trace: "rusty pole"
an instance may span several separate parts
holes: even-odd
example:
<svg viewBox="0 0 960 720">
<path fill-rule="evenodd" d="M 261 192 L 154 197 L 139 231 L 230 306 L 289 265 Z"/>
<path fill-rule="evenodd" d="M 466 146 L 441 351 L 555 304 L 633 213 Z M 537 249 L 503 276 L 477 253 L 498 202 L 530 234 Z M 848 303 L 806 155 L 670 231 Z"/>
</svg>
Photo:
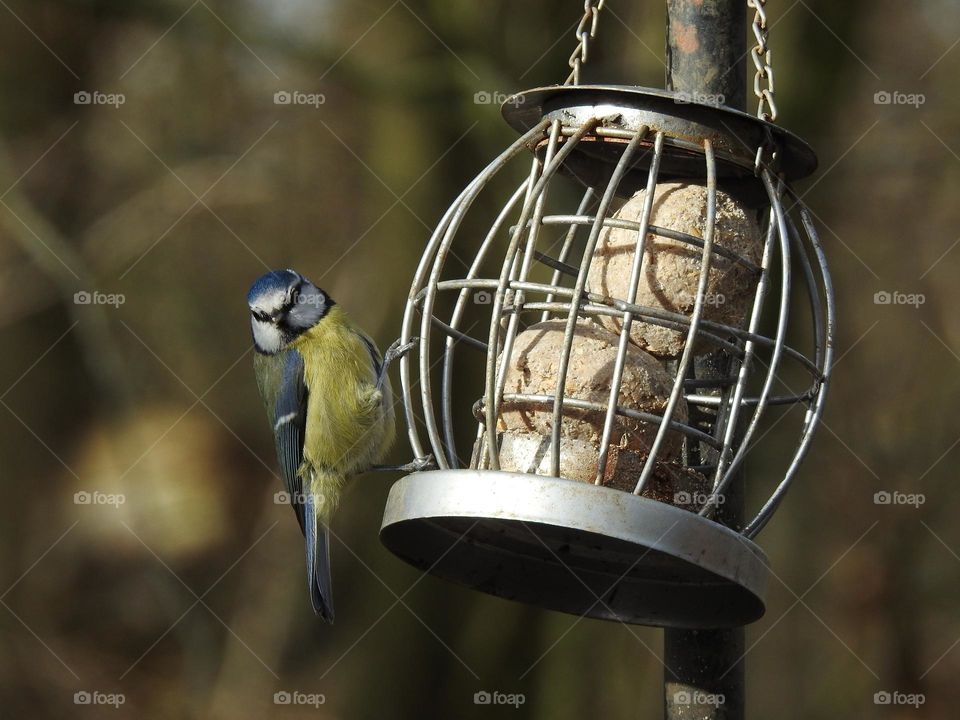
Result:
<svg viewBox="0 0 960 720">
<path fill-rule="evenodd" d="M 687 94 L 692 101 L 718 103 L 740 110 L 746 110 L 747 25 L 746 0 L 667 0 L 666 89 Z M 743 720 L 745 701 L 743 653 L 745 645 L 743 628 L 720 630 L 711 629 L 693 630 L 666 629 L 664 637 L 664 675 L 665 716 L 666 720 Z M 731 483 L 718 520 L 732 527 L 741 527 L 743 510 L 743 480 L 742 476 Z M 722 376 L 729 372 L 729 359 L 712 355 L 697 363 L 697 377 Z"/>
<path fill-rule="evenodd" d="M 746 108 L 747 27 L 746 0 L 667 0 L 666 86 L 668 90 L 723 98 L 721 104 L 740 110 Z"/>
</svg>

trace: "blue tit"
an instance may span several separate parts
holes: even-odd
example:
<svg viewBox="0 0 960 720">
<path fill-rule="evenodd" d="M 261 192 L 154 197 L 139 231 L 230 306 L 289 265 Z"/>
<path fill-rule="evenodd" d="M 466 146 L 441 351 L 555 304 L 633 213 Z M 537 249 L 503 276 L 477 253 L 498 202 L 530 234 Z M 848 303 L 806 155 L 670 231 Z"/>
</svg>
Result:
<svg viewBox="0 0 960 720">
<path fill-rule="evenodd" d="M 331 584 L 329 525 L 347 478 L 366 471 L 382 459 L 394 439 L 394 414 L 386 368 L 389 360 L 401 354 L 393 345 L 384 360 L 372 339 L 354 324 L 345 312 L 322 290 L 294 270 L 274 270 L 257 279 L 247 294 L 256 353 L 254 363 L 257 381 L 273 430 L 281 474 L 305 539 L 308 586 L 314 612 L 329 622 L 334 618 Z"/>
</svg>

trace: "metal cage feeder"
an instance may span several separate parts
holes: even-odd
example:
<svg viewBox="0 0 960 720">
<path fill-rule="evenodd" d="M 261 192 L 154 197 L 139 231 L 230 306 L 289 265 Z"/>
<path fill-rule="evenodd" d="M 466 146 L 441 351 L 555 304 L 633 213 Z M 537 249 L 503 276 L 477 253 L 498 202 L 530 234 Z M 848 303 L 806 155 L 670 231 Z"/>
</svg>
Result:
<svg viewBox="0 0 960 720">
<path fill-rule="evenodd" d="M 667 627 L 731 627 L 760 618 L 769 571 L 766 556 L 752 540 L 766 525 L 797 473 L 823 409 L 832 356 L 834 305 L 826 262 L 809 213 L 788 183 L 813 172 L 817 160 L 805 142 L 769 122 L 726 107 L 697 103 L 669 91 L 622 86 L 558 86 L 531 90 L 508 99 L 502 113 L 521 136 L 474 179 L 447 210 L 424 250 L 407 301 L 401 340 L 419 336 L 419 354 L 402 358 L 400 375 L 410 443 L 418 458 L 432 453 L 439 469 L 410 474 L 391 487 L 380 536 L 388 549 L 420 569 L 488 593 L 578 615 Z M 718 514 L 751 446 L 787 429 L 771 410 L 798 404 L 804 408 L 793 451 L 778 474 L 762 478 L 765 491 L 755 514 L 740 524 Z M 686 303 L 652 302 L 639 291 L 662 250 L 693 262 Z M 659 222 L 664 188 L 681 186 L 702 200 L 700 233 Z M 710 295 L 718 274 L 743 278 L 742 318 L 719 317 Z M 755 254 L 736 251 L 722 231 L 728 209 L 756 221 Z M 624 242 L 617 293 L 596 282 L 596 272 L 615 234 Z M 525 180 L 487 217 L 488 199 L 515 164 L 529 165 Z M 787 345 L 788 324 L 800 309 L 812 325 L 806 348 Z M 473 382 L 453 373 L 457 359 L 479 351 L 484 369 Z M 468 407 L 477 423 L 473 447 L 465 455 L 456 443 Z M 633 331 L 669 337 L 673 352 L 638 346 Z M 775 384 L 787 372 L 806 377 L 804 388 L 781 394 Z M 465 317 L 482 311 L 487 325 L 480 333 L 466 326 Z M 470 251 L 467 272 L 456 272 L 450 258 Z"/>
</svg>

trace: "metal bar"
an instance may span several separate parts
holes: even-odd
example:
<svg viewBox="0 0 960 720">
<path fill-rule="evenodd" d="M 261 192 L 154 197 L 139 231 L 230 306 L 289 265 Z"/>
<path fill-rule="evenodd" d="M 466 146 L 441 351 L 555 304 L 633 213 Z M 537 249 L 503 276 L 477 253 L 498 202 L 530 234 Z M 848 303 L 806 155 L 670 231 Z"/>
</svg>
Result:
<svg viewBox="0 0 960 720">
<path fill-rule="evenodd" d="M 712 485 L 713 490 L 699 513 L 709 517 L 715 509 L 720 497 L 719 485 L 721 484 L 723 472 L 729 462 L 731 450 L 738 430 L 737 423 L 742 398 L 745 393 L 756 343 L 749 339 L 745 344 L 743 361 L 740 367 L 730 404 L 730 412 L 724 432 L 723 446 L 717 461 L 717 466 Z M 755 333 L 758 329 L 769 282 L 769 270 L 773 255 L 776 225 L 774 213 L 771 209 L 761 264 L 763 269 L 755 293 L 754 302 L 748 325 L 750 332 Z"/>
<path fill-rule="evenodd" d="M 703 240 L 687 233 L 650 224 L 648 228 L 648 233 L 683 243 L 702 250 L 703 246 Z M 542 225 L 592 225 L 596 217 L 579 213 L 575 215 L 553 215 L 545 216 L 542 220 Z M 757 274 L 761 273 L 761 268 L 746 258 L 724 247 L 715 246 L 714 250 L 716 254 L 744 267 Z M 603 220 L 604 227 L 640 231 L 640 222 L 618 218 L 610 217 Z"/>
<path fill-rule="evenodd" d="M 789 232 L 780 200 L 783 192 L 784 184 L 781 179 L 775 189 L 768 170 L 762 169 L 761 178 L 767 191 L 776 219 L 777 236 L 780 242 L 781 268 L 780 306 L 778 315 L 777 330 L 771 358 L 758 403 L 739 444 L 738 449 L 721 480 L 715 484 L 714 493 L 720 496 L 733 481 L 738 470 L 746 456 L 748 445 L 758 428 L 782 358 L 785 338 L 788 324 L 791 296 L 791 257 Z M 722 467 L 724 458 L 720 458 L 720 467 Z"/>
<path fill-rule="evenodd" d="M 494 400 L 498 408 L 503 394 L 506 381 L 507 372 L 519 326 L 525 295 L 522 289 L 512 290 L 514 294 L 506 334 L 503 341 L 503 348 L 499 367 Z M 518 275 L 512 270 L 511 275 L 511 285 L 526 281 L 533 261 L 546 199 L 546 184 L 543 191 L 536 197 L 533 218 L 527 224 L 529 231 L 526 245 Z M 545 167 L 550 167 L 556 151 L 559 138 L 560 122 L 556 119 L 552 125 L 547 148 L 543 161 Z"/>
<path fill-rule="evenodd" d="M 597 209 L 597 215 L 586 244 L 579 272 L 573 293 L 564 336 L 564 344 L 557 373 L 557 385 L 552 419 L 551 448 L 551 475 L 558 477 L 560 473 L 560 439 L 565 386 L 576 325 L 579 317 L 579 310 L 595 248 L 603 225 L 602 221 L 608 212 L 622 177 L 626 174 L 633 156 L 645 133 L 637 132 L 625 147 L 611 175 Z"/>
<path fill-rule="evenodd" d="M 633 319 L 632 311 L 628 310 L 623 313 L 622 324 L 609 399 L 600 446 L 600 453 L 594 482 L 598 485 L 602 484 L 608 460 L 609 449 L 621 386 Z M 628 287 L 628 303 L 635 303 L 638 292 L 641 268 L 646 250 L 647 229 L 649 225 L 663 150 L 663 133 L 658 133 L 654 144 L 654 156 L 649 169 L 644 202 L 639 223 L 630 280 Z"/>
<path fill-rule="evenodd" d="M 686 379 L 684 385 L 685 389 L 708 388 L 717 389 L 731 386 L 736 383 L 737 378 L 733 376 L 725 376 L 727 377 L 709 378 L 690 378 Z"/>
<path fill-rule="evenodd" d="M 565 263 L 571 249 L 576 236 L 579 223 L 571 221 L 557 260 L 561 263 Z M 582 214 L 584 214 L 596 195 L 596 190 L 592 187 L 588 187 L 585 191 L 577 210 L 576 217 L 587 217 Z M 560 282 L 561 271 L 556 269 L 551 278 L 551 285 L 558 285 Z M 549 319 L 549 311 L 544 311 L 540 321 L 545 321 Z M 547 302 L 553 301 L 554 297 L 553 293 L 549 293 L 546 298 Z M 544 218 L 542 223 L 547 224 L 547 218 Z"/>
<path fill-rule="evenodd" d="M 690 94 L 692 101 L 718 102 L 738 110 L 746 110 L 746 0 L 666 0 L 666 89 Z M 743 628 L 727 630 L 694 630 L 666 629 L 664 635 L 665 672 L 664 678 L 665 716 L 668 720 L 740 720 L 744 717 L 745 693 L 743 656 L 745 643 Z M 742 477 L 731 487 L 717 519 L 735 529 L 743 520 Z M 699 368 L 708 368 L 711 363 L 697 363 L 697 377 L 704 378 Z M 721 374 L 730 374 L 729 363 L 717 363 L 727 367 Z M 710 379 L 714 372 L 706 372 L 706 379 Z M 680 373 L 677 378 L 682 382 L 685 373 Z"/>
<path fill-rule="evenodd" d="M 459 332 L 459 324 L 466 307 L 467 300 L 473 294 L 471 288 L 465 287 L 461 290 L 448 326 L 437 318 L 432 320 L 447 336 L 444 354 L 441 391 L 443 406 L 443 418 L 444 434 L 449 463 L 453 469 L 459 466 L 456 450 L 453 426 L 452 409 L 453 379 L 453 357 L 457 339 L 463 341 L 486 352 L 487 344 Z M 466 280 L 473 280 L 479 272 L 480 267 L 489 249 L 514 206 L 524 194 L 526 183 L 522 183 L 517 189 L 499 214 L 480 246 L 466 276 Z"/>
<path fill-rule="evenodd" d="M 653 472 L 657 456 L 669 429 L 668 423 L 672 418 L 681 395 L 688 368 L 693 358 L 700 324 L 705 304 L 706 289 L 709 281 L 715 228 L 716 210 L 716 164 L 711 140 L 704 139 L 704 146 L 707 177 L 707 203 L 704 245 L 701 257 L 701 267 L 694 307 L 692 312 L 686 341 L 677 367 L 675 381 L 664 414 L 666 421 L 660 425 L 633 493 L 640 495 Z"/>
<path fill-rule="evenodd" d="M 544 120 L 519 139 L 485 168 L 467 187 L 450 207 L 428 243 L 414 279 L 405 313 L 402 334 L 403 342 L 410 341 L 414 306 L 419 295 L 417 288 L 427 286 L 423 299 L 423 313 L 421 318 L 419 363 L 421 400 L 424 414 L 423 420 L 438 466 L 442 469 L 448 469 L 443 443 L 434 412 L 430 376 L 430 358 L 425 349 L 431 347 L 429 342 L 437 284 L 451 245 L 461 222 L 477 196 L 495 174 L 515 156 L 526 149 L 527 143 L 543 133 L 549 122 Z M 401 378 L 411 443 L 418 456 L 422 453 L 419 437 L 415 428 L 415 420 L 410 394 L 410 379 L 409 362 L 401 361 Z"/>
<path fill-rule="evenodd" d="M 687 424 L 677 421 L 670 421 L 670 428 L 714 447 L 719 447 L 720 442 L 710 435 Z M 554 396 L 518 393 L 505 393 L 502 400 L 510 402 L 537 405 L 552 405 L 554 401 Z M 615 410 L 618 415 L 648 423 L 663 423 L 663 416 L 635 410 L 618 405 Z M 573 398 L 564 398 L 564 406 L 580 410 L 605 412 L 608 405 L 597 402 Z M 474 405 L 474 416 L 485 411 L 482 397 Z"/>
<path fill-rule="evenodd" d="M 689 319 L 684 315 L 682 320 L 675 321 L 662 319 L 657 315 L 650 314 L 647 308 L 639 306 L 633 306 L 632 312 L 634 319 L 683 332 L 689 327 Z M 602 316 L 622 318 L 623 308 L 584 303 L 582 297 L 578 312 L 584 316 Z M 573 303 L 561 303 L 531 302 L 527 301 L 523 309 L 524 311 L 547 310 L 558 313 L 569 312 Z M 735 345 L 720 337 L 701 331 L 698 337 L 714 342 L 717 346 L 738 355 L 741 351 Z"/>
<path fill-rule="evenodd" d="M 822 414 L 833 363 L 835 335 L 836 312 L 834 291 L 822 247 L 813 222 L 806 208 L 801 205 L 801 220 L 819 265 L 825 299 L 826 315 L 824 331 L 824 345 L 822 379 L 814 405 L 808 412 L 803 435 L 798 448 L 784 478 L 757 516 L 744 530 L 744 535 L 752 539 L 762 530 L 783 498 L 792 481 L 800 464 L 808 449 L 816 426 Z"/>
<path fill-rule="evenodd" d="M 817 258 L 826 304 L 826 316 L 823 315 L 820 295 L 821 287 L 817 280 L 805 245 L 798 229 L 791 218 L 787 216 L 791 239 L 796 249 L 804 275 L 812 315 L 815 350 L 815 361 L 821 369 L 820 380 L 808 393 L 812 404 L 807 411 L 801 431 L 801 440 L 782 481 L 754 519 L 747 526 L 744 531 L 745 536 L 752 538 L 763 528 L 782 499 L 793 480 L 797 469 L 807 451 L 821 414 L 833 352 L 833 336 L 834 314 L 832 285 L 815 229 L 805 208 L 801 204 L 801 219 Z M 800 204 L 794 192 L 787 186 L 786 191 L 795 200 L 795 204 Z"/>
<path fill-rule="evenodd" d="M 787 210 L 787 218 L 792 242 L 796 249 L 796 254 L 800 261 L 806 285 L 813 327 L 815 354 L 814 361 L 818 367 L 822 367 L 823 361 L 825 329 L 822 324 L 824 317 L 820 295 L 820 289 L 815 277 L 809 255 L 796 224 Z M 787 190 L 789 194 L 793 195 L 788 186 Z"/>
<path fill-rule="evenodd" d="M 493 301 L 490 326 L 486 367 L 486 415 L 487 455 L 490 469 L 499 471 L 499 460 L 497 456 L 496 425 L 497 406 L 495 400 L 497 376 L 497 352 L 500 326 L 499 322 L 510 277 L 512 259 L 519 247 L 521 231 L 529 216 L 531 209 L 530 199 L 537 197 L 546 190 L 546 185 L 578 143 L 580 139 L 594 129 L 601 122 L 599 118 L 582 126 L 577 133 L 568 139 L 549 165 L 544 168 L 541 175 L 525 200 L 522 214 L 505 255 L 505 261 Z"/>
<path fill-rule="evenodd" d="M 494 287 L 494 300 L 490 318 L 488 350 L 486 361 L 486 372 L 485 387 L 489 388 L 488 381 L 492 370 L 494 398 L 500 393 L 501 378 L 505 378 L 506 370 L 513 344 L 513 336 L 509 332 L 505 342 L 505 349 L 501 351 L 500 331 L 503 306 L 511 292 L 511 286 L 516 280 L 520 232 L 515 225 L 509 228 L 510 242 L 502 263 L 499 279 Z M 530 169 L 524 185 L 525 192 L 520 214 L 521 219 L 529 217 L 530 210 L 536 196 L 535 191 L 545 169 L 544 164 L 534 152 L 530 160 Z M 499 402 L 495 400 L 488 404 L 492 411 L 482 423 L 486 435 L 483 444 L 486 454 L 486 467 L 499 470 L 499 450 L 495 440 L 495 429 L 492 435 L 485 431 L 491 422 L 490 418 L 496 418 L 499 413 Z M 555 121 L 549 133 L 549 145 L 555 150 L 557 135 Z M 517 317 L 519 313 L 514 312 L 513 317 Z"/>
<path fill-rule="evenodd" d="M 746 73 L 748 53 L 746 47 L 746 0 L 667 0 L 667 24 L 666 63 L 668 67 L 666 79 L 667 89 L 691 95 L 690 101 L 722 104 L 740 110 L 746 110 Z"/>
<path fill-rule="evenodd" d="M 798 394 L 768 397 L 765 402 L 769 406 L 808 403 L 814 399 L 816 395 L 816 391 L 809 391 L 802 394 Z M 710 395 L 686 395 L 684 399 L 690 404 L 713 407 L 719 406 L 725 402 L 718 396 Z M 755 406 L 760 402 L 761 398 L 757 397 L 742 397 L 738 404 L 741 407 L 750 407 Z M 718 446 L 723 445 L 718 442 Z"/>
<path fill-rule="evenodd" d="M 716 150 L 716 155 L 718 159 L 729 165 L 734 165 L 753 172 L 757 163 L 753 157 L 749 161 L 722 150 Z M 601 126 L 596 129 L 594 134 L 600 138 L 607 138 L 621 140 L 628 140 L 633 137 L 635 131 L 622 128 Z M 697 142 L 675 138 L 665 137 L 664 145 L 683 150 L 688 150 L 698 154 L 702 151 L 702 146 Z M 571 127 L 564 127 L 561 132 L 566 137 L 576 131 Z"/>
<path fill-rule="evenodd" d="M 738 659 L 744 654 L 745 636 L 742 628 L 718 630 L 665 629 L 664 657 L 665 677 L 665 717 L 669 720 L 731 720 L 743 717 L 745 701 L 744 665 Z"/>
<path fill-rule="evenodd" d="M 412 331 L 415 313 L 421 300 L 418 289 L 422 286 L 428 270 L 433 248 L 440 242 L 443 233 L 448 225 L 453 214 L 456 202 L 445 213 L 421 257 L 408 297 L 403 316 L 401 334 L 401 342 L 405 344 L 412 338 Z M 416 457 L 423 457 L 425 454 L 416 425 L 415 413 L 413 408 L 410 352 L 400 358 L 400 375 L 405 419 L 407 427 L 408 439 Z M 421 341 L 417 354 L 424 354 L 424 346 Z M 461 197 L 469 190 L 469 186 L 461 193 Z"/>
<path fill-rule="evenodd" d="M 684 331 L 689 327 L 690 320 L 688 316 L 651 307 L 632 304 L 593 293 L 583 292 L 580 297 L 588 302 L 581 305 L 581 311 L 585 314 L 619 317 L 627 308 L 637 318 L 646 322 Z M 742 349 L 722 338 L 722 334 L 732 335 L 741 340 L 750 341 L 765 347 L 773 347 L 776 343 L 775 339 L 723 324 L 702 320 L 700 337 L 737 356 L 742 356 Z M 437 283 L 437 290 L 460 290 L 465 287 L 480 289 L 497 289 L 498 280 L 477 279 L 472 281 L 462 280 L 450 280 Z M 782 350 L 784 356 L 797 361 L 814 377 L 817 384 L 823 379 L 820 366 L 790 346 L 783 345 Z M 510 289 L 518 289 L 549 292 L 565 297 L 572 297 L 574 289 L 553 287 L 548 285 L 528 282 L 515 282 L 507 284 Z M 545 310 L 564 312 L 569 310 L 569 303 L 534 303 L 526 302 L 523 310 Z M 446 327 L 444 323 L 434 322 L 439 327 Z M 714 382 L 711 378 L 705 382 Z M 421 299 L 419 295 L 415 303 Z M 726 383 L 726 375 L 722 379 Z"/>
</svg>

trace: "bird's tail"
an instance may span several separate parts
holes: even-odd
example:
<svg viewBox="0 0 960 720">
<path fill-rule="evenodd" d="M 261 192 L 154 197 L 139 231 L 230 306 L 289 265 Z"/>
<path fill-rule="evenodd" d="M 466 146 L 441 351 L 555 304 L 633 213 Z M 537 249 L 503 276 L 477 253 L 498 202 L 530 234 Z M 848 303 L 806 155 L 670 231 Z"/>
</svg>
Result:
<svg viewBox="0 0 960 720">
<path fill-rule="evenodd" d="M 305 525 L 307 576 L 311 602 L 315 613 L 331 624 L 334 620 L 329 540 L 329 529 L 317 505 L 318 499 L 312 492 L 307 492 L 305 500 Z"/>
</svg>

